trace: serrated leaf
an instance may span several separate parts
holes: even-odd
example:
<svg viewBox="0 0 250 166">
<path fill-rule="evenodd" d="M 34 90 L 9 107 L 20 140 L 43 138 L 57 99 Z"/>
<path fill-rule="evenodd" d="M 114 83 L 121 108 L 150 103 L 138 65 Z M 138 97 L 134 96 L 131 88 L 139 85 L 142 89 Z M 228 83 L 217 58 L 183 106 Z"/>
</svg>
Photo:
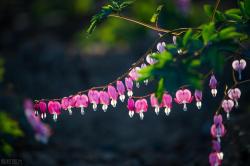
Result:
<svg viewBox="0 0 250 166">
<path fill-rule="evenodd" d="M 156 10 L 152 17 L 151 16 L 150 22 L 154 23 L 157 22 L 159 15 L 163 7 L 163 5 L 159 5 Z"/>
</svg>

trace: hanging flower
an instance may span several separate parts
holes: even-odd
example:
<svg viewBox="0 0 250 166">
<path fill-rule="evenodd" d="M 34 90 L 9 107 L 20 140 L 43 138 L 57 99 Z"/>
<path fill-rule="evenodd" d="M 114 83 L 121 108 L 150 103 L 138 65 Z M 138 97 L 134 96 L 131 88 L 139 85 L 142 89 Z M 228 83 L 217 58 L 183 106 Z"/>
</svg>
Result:
<svg viewBox="0 0 250 166">
<path fill-rule="evenodd" d="M 125 94 L 124 96 L 125 92 L 125 87 L 122 81 L 117 81 L 116 86 L 117 91 L 119 95 L 119 98 L 121 102 L 124 102 L 125 98 Z"/>
<path fill-rule="evenodd" d="M 234 105 L 234 102 L 233 101 L 229 99 L 230 100 L 223 100 L 222 105 L 222 107 L 227 114 L 227 118 L 229 119 L 230 115 L 230 113 Z"/>
<path fill-rule="evenodd" d="M 111 99 L 111 105 L 114 107 L 116 107 L 117 102 L 118 94 L 115 88 L 116 87 L 114 87 L 111 85 L 109 85 L 108 88 L 108 93 Z"/>
<path fill-rule="evenodd" d="M 162 101 L 161 106 L 166 108 L 165 109 L 164 111 L 167 116 L 170 114 L 172 106 L 172 99 L 171 95 L 170 95 L 166 93 L 164 93 L 162 97 Z"/>
<path fill-rule="evenodd" d="M 230 89 L 228 92 L 228 97 L 234 101 L 235 103 L 235 107 L 238 108 L 238 101 L 241 95 L 241 92 L 239 88 L 233 88 L 235 89 Z"/>
<path fill-rule="evenodd" d="M 100 103 L 103 105 L 102 108 L 104 112 L 106 112 L 109 104 L 110 102 L 108 93 L 104 91 L 100 91 L 99 94 Z"/>
<path fill-rule="evenodd" d="M 35 112 L 35 116 L 38 116 L 39 112 L 37 111 L 40 110 L 39 105 L 39 103 L 35 103 L 33 106 L 34 112 Z"/>
<path fill-rule="evenodd" d="M 133 96 L 133 90 L 132 92 L 133 86 L 133 82 L 131 78 L 126 77 L 125 80 L 125 84 L 128 92 L 127 93 L 128 96 L 131 97 Z"/>
<path fill-rule="evenodd" d="M 129 98 L 128 100 L 127 107 L 128 111 L 129 109 L 129 114 L 130 118 L 132 118 L 134 114 L 135 108 L 135 103 L 133 99 L 131 98 Z"/>
<path fill-rule="evenodd" d="M 244 70 L 246 66 L 246 61 L 243 59 L 239 59 L 241 60 L 235 60 L 232 62 L 232 66 L 234 70 L 238 72 L 239 76 L 239 80 L 241 80 L 241 74 L 242 70 Z"/>
<path fill-rule="evenodd" d="M 154 53 L 152 54 L 148 54 L 146 58 L 147 63 L 151 65 L 155 64 L 156 62 L 157 64 L 157 60 L 153 58 L 152 59 L 152 55 L 154 55 Z"/>
<path fill-rule="evenodd" d="M 93 104 L 93 110 L 96 111 L 97 109 L 97 104 L 99 104 L 99 92 L 96 90 L 89 90 L 88 93 L 89 102 Z"/>
<path fill-rule="evenodd" d="M 176 45 L 177 43 L 177 37 L 175 36 L 173 36 L 172 41 L 173 39 L 173 44 Z"/>
<path fill-rule="evenodd" d="M 70 106 L 69 97 L 64 97 L 63 99 L 62 97 L 61 103 L 62 109 L 67 110 L 68 110 L 69 114 L 72 115 L 72 111 L 71 108 L 73 107 Z"/>
<path fill-rule="evenodd" d="M 196 105 L 198 109 L 201 109 L 202 103 L 202 91 L 196 90 L 195 89 L 195 94 L 194 94 L 196 101 Z"/>
<path fill-rule="evenodd" d="M 223 153 L 214 152 L 210 153 L 209 158 L 209 160 L 210 166 L 220 166 L 222 162 L 223 158 Z"/>
<path fill-rule="evenodd" d="M 144 116 L 144 114 L 142 113 L 147 112 L 148 107 L 147 100 L 145 99 L 140 99 L 136 101 L 135 104 L 135 109 L 136 113 L 138 113 L 140 117 L 141 120 L 143 120 Z"/>
<path fill-rule="evenodd" d="M 45 144 L 49 141 L 48 140 L 52 133 L 51 132 L 51 128 L 46 124 L 41 121 L 39 117 L 37 117 L 33 111 L 33 108 L 31 107 L 34 107 L 32 101 L 30 99 L 26 99 L 24 102 L 24 109 L 25 115 L 29 123 L 35 132 L 35 139 L 40 142 Z M 40 106 L 40 101 L 39 104 Z M 36 104 L 38 104 L 37 102 Z M 42 103 L 41 105 L 43 105 Z M 46 106 L 46 103 L 45 104 Z"/>
<path fill-rule="evenodd" d="M 48 104 L 48 109 L 49 113 L 53 115 L 53 120 L 56 121 L 57 121 L 58 116 L 61 112 L 61 106 L 59 102 L 57 101 L 49 101 Z"/>
<path fill-rule="evenodd" d="M 144 63 L 141 65 L 141 69 L 145 68 L 146 67 L 148 66 Z M 143 81 L 145 85 L 147 85 L 149 81 L 150 80 L 146 79 Z"/>
<path fill-rule="evenodd" d="M 39 104 L 39 108 L 41 112 L 41 118 L 44 119 L 46 118 L 47 105 L 44 101 L 40 101 Z"/>
<path fill-rule="evenodd" d="M 84 113 L 84 108 L 87 108 L 88 106 L 88 99 L 87 95 L 83 94 L 81 95 L 77 95 L 74 97 L 76 102 L 75 101 L 75 105 L 76 107 L 81 109 L 81 114 L 84 115 L 85 111 Z"/>
<path fill-rule="evenodd" d="M 193 99 L 193 97 L 190 90 L 186 89 L 182 90 L 178 90 L 176 93 L 176 98 L 174 98 L 175 102 L 179 104 L 183 104 L 183 110 L 186 111 L 187 111 L 187 107 L 186 105 L 187 103 L 191 103 Z"/>
<path fill-rule="evenodd" d="M 216 90 L 217 86 L 217 81 L 214 75 L 212 75 L 210 79 L 209 85 L 211 89 L 211 94 L 212 92 L 213 97 L 216 97 L 217 93 L 217 88 Z"/>
<path fill-rule="evenodd" d="M 222 151 L 221 150 L 221 147 L 220 142 L 216 141 L 218 140 L 213 140 L 212 143 L 212 147 L 213 151 L 218 152 Z"/>
<path fill-rule="evenodd" d="M 215 115 L 214 118 L 214 123 L 211 127 L 211 130 L 210 130 L 212 137 L 217 138 L 217 141 L 220 142 L 220 138 L 224 136 L 226 132 L 225 128 L 222 122 L 222 116 L 220 115 Z"/>
<path fill-rule="evenodd" d="M 159 42 L 157 45 L 157 49 L 160 53 L 166 50 L 165 47 L 166 47 L 166 43 L 164 42 Z"/>
<path fill-rule="evenodd" d="M 155 112 L 157 116 L 158 115 L 160 110 L 161 105 L 158 103 L 158 100 L 155 96 L 155 94 L 151 94 L 150 100 L 151 106 L 155 108 Z"/>
<path fill-rule="evenodd" d="M 137 82 L 138 78 L 139 78 L 139 74 L 137 73 L 142 69 L 139 67 L 135 67 L 137 68 L 132 69 L 129 73 L 130 78 L 134 81 L 136 82 L 136 87 L 139 88 L 140 86 L 139 82 Z"/>
</svg>

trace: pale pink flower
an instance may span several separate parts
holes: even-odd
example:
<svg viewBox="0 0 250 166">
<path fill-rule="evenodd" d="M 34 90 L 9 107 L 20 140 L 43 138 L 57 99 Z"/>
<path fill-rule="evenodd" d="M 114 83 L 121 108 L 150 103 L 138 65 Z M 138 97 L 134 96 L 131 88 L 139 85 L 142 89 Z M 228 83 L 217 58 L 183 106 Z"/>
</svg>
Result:
<svg viewBox="0 0 250 166">
<path fill-rule="evenodd" d="M 88 106 L 88 99 L 87 95 L 83 94 L 82 95 L 78 94 L 80 95 L 75 95 L 74 97 L 76 102 L 75 103 L 75 107 L 82 109 L 81 110 L 81 114 L 84 115 L 85 111 L 84 113 L 84 108 L 87 108 Z"/>
<path fill-rule="evenodd" d="M 151 65 L 155 64 L 156 62 L 157 64 L 157 60 L 152 57 L 152 55 L 156 54 L 154 53 L 152 54 L 148 54 L 146 58 L 147 63 Z"/>
<path fill-rule="evenodd" d="M 193 97 L 190 90 L 186 89 L 182 90 L 178 90 L 176 93 L 176 98 L 174 98 L 175 102 L 179 104 L 183 104 L 183 110 L 186 111 L 187 111 L 187 107 L 186 105 L 187 103 L 191 103 L 193 99 Z"/>
<path fill-rule="evenodd" d="M 219 115 L 214 115 L 214 123 L 211 127 L 211 130 L 210 131 L 213 138 L 217 138 L 217 141 L 220 142 L 220 138 L 224 136 L 226 132 L 225 128 L 222 122 L 222 117 L 219 113 Z"/>
<path fill-rule="evenodd" d="M 104 112 L 106 112 L 109 104 L 110 104 L 110 101 L 108 93 L 105 91 L 100 91 L 99 94 L 100 103 L 103 105 L 102 108 Z"/>
<path fill-rule="evenodd" d="M 166 43 L 164 42 L 159 42 L 157 45 L 157 49 L 160 53 L 166 50 L 165 47 L 166 47 Z"/>
<path fill-rule="evenodd" d="M 228 97 L 231 99 L 235 102 L 235 107 L 238 108 L 238 101 L 241 96 L 241 92 L 239 88 L 233 88 L 235 89 L 230 89 L 228 92 Z"/>
<path fill-rule="evenodd" d="M 165 109 L 164 111 L 167 116 L 170 114 L 172 106 L 172 96 L 166 93 L 164 93 L 162 97 L 162 101 L 161 106 L 166 108 Z"/>
<path fill-rule="evenodd" d="M 133 86 L 133 82 L 131 78 L 126 77 L 125 80 L 125 84 L 128 92 L 127 93 L 128 97 L 132 97 L 133 95 L 133 90 L 132 92 Z"/>
<path fill-rule="evenodd" d="M 110 85 L 108 87 L 108 93 L 111 99 L 111 105 L 114 107 L 116 107 L 117 102 L 118 94 L 114 86 Z"/>
<path fill-rule="evenodd" d="M 212 92 L 213 97 L 216 97 L 217 93 L 217 81 L 214 75 L 212 75 L 210 79 L 209 85 L 211 89 L 211 94 Z"/>
<path fill-rule="evenodd" d="M 194 94 L 196 101 L 196 105 L 198 109 L 201 109 L 202 103 L 202 91 L 196 90 L 195 89 L 195 94 Z"/>
<path fill-rule="evenodd" d="M 49 101 L 48 104 L 48 109 L 49 113 L 53 115 L 53 120 L 56 121 L 57 121 L 58 115 L 61 114 L 61 106 L 59 102 L 57 101 Z"/>
<path fill-rule="evenodd" d="M 223 100 L 222 103 L 222 107 L 227 114 L 227 118 L 229 119 L 230 115 L 230 111 L 231 113 L 233 106 L 234 108 L 234 102 L 233 101 L 229 99 L 230 100 Z"/>
<path fill-rule="evenodd" d="M 122 81 L 117 81 L 116 84 L 116 88 L 119 95 L 119 98 L 121 102 L 124 102 L 125 98 L 125 94 L 124 96 L 125 92 L 125 87 Z"/>
<path fill-rule="evenodd" d="M 143 120 L 144 116 L 144 114 L 142 113 L 147 112 L 148 107 L 147 100 L 145 99 L 140 99 L 136 101 L 135 104 L 135 112 L 139 114 L 141 120 Z"/>
<path fill-rule="evenodd" d="M 243 59 L 239 59 L 241 60 L 235 60 L 232 62 L 232 66 L 234 70 L 238 72 L 239 76 L 239 80 L 241 80 L 241 74 L 242 70 L 244 70 L 246 66 L 246 61 Z"/>
<path fill-rule="evenodd" d="M 151 106 L 155 108 L 155 112 L 157 116 L 158 115 L 160 110 L 161 105 L 159 104 L 158 100 L 155 96 L 155 94 L 151 94 L 150 99 Z"/>
<path fill-rule="evenodd" d="M 134 114 L 135 108 L 135 103 L 133 99 L 131 98 L 129 98 L 128 100 L 127 107 L 128 111 L 129 109 L 129 114 L 130 118 L 132 118 Z"/>
<path fill-rule="evenodd" d="M 93 110 L 96 111 L 97 109 L 97 104 L 99 104 L 99 92 L 96 90 L 89 90 L 88 93 L 89 102 L 93 104 Z"/>
</svg>

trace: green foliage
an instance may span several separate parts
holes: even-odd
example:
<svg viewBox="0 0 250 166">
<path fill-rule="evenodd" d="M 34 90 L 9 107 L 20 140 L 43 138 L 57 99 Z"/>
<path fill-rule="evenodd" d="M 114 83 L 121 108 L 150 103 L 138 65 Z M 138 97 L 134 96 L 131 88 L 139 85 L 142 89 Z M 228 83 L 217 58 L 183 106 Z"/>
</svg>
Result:
<svg viewBox="0 0 250 166">
<path fill-rule="evenodd" d="M 151 16 L 150 22 L 155 23 L 157 22 L 159 15 L 163 7 L 163 5 L 159 5 L 156 10 L 152 17 Z"/>
</svg>

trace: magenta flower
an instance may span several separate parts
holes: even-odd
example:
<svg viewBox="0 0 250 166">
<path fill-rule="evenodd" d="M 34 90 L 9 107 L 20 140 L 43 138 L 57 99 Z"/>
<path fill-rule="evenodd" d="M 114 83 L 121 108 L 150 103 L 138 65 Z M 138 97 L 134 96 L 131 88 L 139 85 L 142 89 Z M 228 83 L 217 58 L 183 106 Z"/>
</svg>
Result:
<svg viewBox="0 0 250 166">
<path fill-rule="evenodd" d="M 127 107 L 128 111 L 129 109 L 129 114 L 130 118 L 132 118 L 134 114 L 135 108 L 135 103 L 133 99 L 131 98 L 129 98 L 128 100 Z"/>
<path fill-rule="evenodd" d="M 222 122 L 222 116 L 220 115 L 215 115 L 214 118 L 214 123 L 211 127 L 211 130 L 210 131 L 213 138 L 217 138 L 217 141 L 220 142 L 220 138 L 224 136 L 226 132 L 225 128 Z"/>
<path fill-rule="evenodd" d="M 93 104 L 93 110 L 96 111 L 97 109 L 97 104 L 99 104 L 99 92 L 96 90 L 89 90 L 88 93 L 89 102 Z"/>
<path fill-rule="evenodd" d="M 88 99 L 87 95 L 83 94 L 81 95 L 75 95 L 74 97 L 76 102 L 75 103 L 75 107 L 82 109 L 81 110 L 81 114 L 84 115 L 85 111 L 84 113 L 84 108 L 87 108 L 88 106 Z"/>
<path fill-rule="evenodd" d="M 166 43 L 164 42 L 159 42 L 157 45 L 157 49 L 160 53 L 166 50 L 165 47 L 166 47 Z"/>
<path fill-rule="evenodd" d="M 133 96 L 133 90 L 132 92 L 133 86 L 133 82 L 131 78 L 126 77 L 125 80 L 125 84 L 128 92 L 127 93 L 128 96 L 131 97 Z"/>
<path fill-rule="evenodd" d="M 53 120 L 56 121 L 57 121 L 58 116 L 61 112 L 61 106 L 59 102 L 57 101 L 49 101 L 48 104 L 48 109 L 49 113 L 53 115 Z"/>
<path fill-rule="evenodd" d="M 239 80 L 241 80 L 241 74 L 242 70 L 244 70 L 246 66 L 246 61 L 243 59 L 239 60 L 235 60 L 232 62 L 232 66 L 234 70 L 238 72 L 239 76 Z"/>
<path fill-rule="evenodd" d="M 41 118 L 44 119 L 46 118 L 47 105 L 44 101 L 40 101 L 39 104 L 39 108 L 41 112 Z"/>
<path fill-rule="evenodd" d="M 140 117 L 141 120 L 143 120 L 144 116 L 144 114 L 142 113 L 147 112 L 148 107 L 147 100 L 145 99 L 140 99 L 136 101 L 135 104 L 135 109 L 136 113 L 138 113 Z"/>
<path fill-rule="evenodd" d="M 146 58 L 147 63 L 151 65 L 156 64 L 154 63 L 158 63 L 156 62 L 158 61 L 151 56 L 155 54 L 154 53 L 152 54 L 148 54 Z"/>
<path fill-rule="evenodd" d="M 109 96 L 107 92 L 103 91 L 100 91 L 99 94 L 100 103 L 103 105 L 102 108 L 104 112 L 106 112 L 109 104 L 110 104 Z"/>
<path fill-rule="evenodd" d="M 217 93 L 217 88 L 216 90 L 217 86 L 217 81 L 214 75 L 212 75 L 210 79 L 209 85 L 211 89 L 211 94 L 212 92 L 213 97 L 216 97 Z"/>
<path fill-rule="evenodd" d="M 230 89 L 228 92 L 228 97 L 234 101 L 235 103 L 235 107 L 238 108 L 238 101 L 241 95 L 241 92 L 239 88 L 234 88 L 236 89 Z"/>
<path fill-rule="evenodd" d="M 158 103 L 158 100 L 155 96 L 155 94 L 151 94 L 150 100 L 151 106 L 155 108 L 155 112 L 157 116 L 158 115 L 160 110 L 161 105 Z"/>
<path fill-rule="evenodd" d="M 194 94 L 196 101 L 196 105 L 198 109 L 201 109 L 202 103 L 202 91 L 196 90 L 195 89 L 195 94 Z"/>
<path fill-rule="evenodd" d="M 193 99 L 193 97 L 190 90 L 186 89 L 182 90 L 178 90 L 176 93 L 176 98 L 174 98 L 175 102 L 179 104 L 183 104 L 183 110 L 186 111 L 187 111 L 187 107 L 186 105 L 187 103 L 191 103 Z"/>
<path fill-rule="evenodd" d="M 212 143 L 212 147 L 213 151 L 218 152 L 222 151 L 221 150 L 221 147 L 220 142 L 216 141 L 218 140 L 213 140 Z"/>
<path fill-rule="evenodd" d="M 35 112 L 35 116 L 38 116 L 39 112 L 37 111 L 41 108 L 39 108 L 39 103 L 35 103 L 33 106 L 34 112 Z"/>
<path fill-rule="evenodd" d="M 125 87 L 122 81 L 117 81 L 116 85 L 117 91 L 119 95 L 119 98 L 121 102 L 124 102 L 125 98 L 125 94 L 124 96 L 125 92 Z"/>
<path fill-rule="evenodd" d="M 227 118 L 229 119 L 230 115 L 230 113 L 234 105 L 234 102 L 233 101 L 229 99 L 230 100 L 223 100 L 222 105 L 222 107 L 227 114 Z"/>
<path fill-rule="evenodd" d="M 71 108 L 69 104 L 69 98 L 68 97 L 64 97 L 63 99 L 62 97 L 61 104 L 62 109 L 67 110 L 68 110 L 70 115 L 72 114 L 72 112 Z"/>
<path fill-rule="evenodd" d="M 115 88 L 116 87 L 114 87 L 111 85 L 109 85 L 108 88 L 108 93 L 111 99 L 111 105 L 114 107 L 116 107 L 117 102 L 118 94 Z"/>
<path fill-rule="evenodd" d="M 170 114 L 172 106 L 172 99 L 171 95 L 170 95 L 166 93 L 164 93 L 162 97 L 162 101 L 161 106 L 166 108 L 165 109 L 164 111 L 167 116 Z"/>
<path fill-rule="evenodd" d="M 223 158 L 223 153 L 222 152 L 220 153 L 216 152 L 212 152 L 211 154 L 210 152 L 209 159 L 210 166 L 220 166 L 222 162 Z"/>
<path fill-rule="evenodd" d="M 35 133 L 35 138 L 36 140 L 45 144 L 47 143 L 49 138 L 51 135 L 51 130 L 49 126 L 47 124 L 43 123 L 39 117 L 37 117 L 33 111 L 33 104 L 31 100 L 30 99 L 26 99 L 24 102 L 24 109 L 25 115 L 29 123 L 33 129 Z M 37 102 L 36 104 L 38 104 Z M 44 108 L 43 106 L 42 108 Z M 46 106 L 46 103 L 45 104 Z"/>
</svg>

